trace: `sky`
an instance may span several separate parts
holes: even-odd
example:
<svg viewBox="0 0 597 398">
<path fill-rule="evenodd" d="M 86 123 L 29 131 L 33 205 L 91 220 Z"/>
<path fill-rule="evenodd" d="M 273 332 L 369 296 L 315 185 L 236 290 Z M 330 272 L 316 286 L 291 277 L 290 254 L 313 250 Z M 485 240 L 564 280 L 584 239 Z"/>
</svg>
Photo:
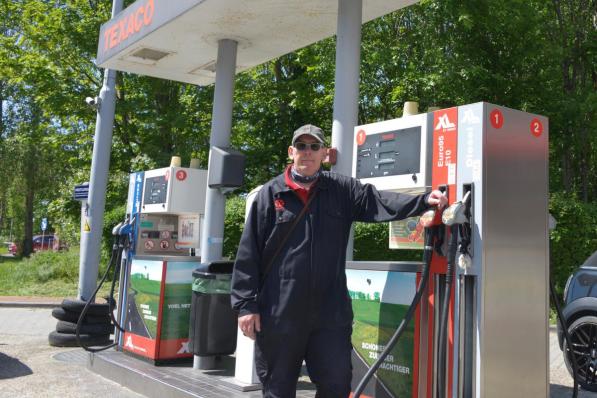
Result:
<svg viewBox="0 0 597 398">
<path fill-rule="evenodd" d="M 416 274 L 411 272 L 395 272 L 381 271 L 346 269 L 348 289 L 354 291 L 359 291 L 364 293 L 368 293 L 373 297 L 374 292 L 379 292 L 381 296 L 381 302 L 410 305 L 416 289 Z"/>
</svg>

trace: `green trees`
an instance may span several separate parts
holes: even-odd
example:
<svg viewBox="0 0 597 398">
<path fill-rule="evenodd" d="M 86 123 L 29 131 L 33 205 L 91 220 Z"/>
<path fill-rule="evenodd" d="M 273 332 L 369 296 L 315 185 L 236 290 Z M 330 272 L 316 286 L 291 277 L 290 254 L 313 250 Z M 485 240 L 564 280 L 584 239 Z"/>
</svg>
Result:
<svg viewBox="0 0 597 398">
<path fill-rule="evenodd" d="M 565 201 L 573 208 L 594 208 L 597 195 L 597 89 L 596 28 L 597 2 L 593 0 L 496 0 L 456 1 L 424 0 L 416 5 L 365 24 L 363 29 L 359 116 L 359 124 L 401 116 L 404 101 L 419 101 L 422 112 L 429 106 L 451 106 L 485 100 L 550 117 L 550 185 L 552 209 L 560 225 L 566 225 L 571 213 L 558 210 Z M 79 223 L 78 204 L 70 199 L 73 185 L 88 180 L 96 113 L 85 106 L 84 97 L 97 95 L 101 86 L 102 71 L 94 63 L 100 25 L 110 17 L 110 1 L 67 0 L 53 1 L 19 0 L 0 3 L 0 206 L 0 235 L 6 235 L 11 217 L 20 239 L 38 231 L 38 218 L 48 215 L 50 226 L 75 242 Z M 287 161 L 286 150 L 291 130 L 310 121 L 330 132 L 334 86 L 335 38 L 329 38 L 237 75 L 231 144 L 247 153 L 247 191 L 281 171 Z M 122 214 L 130 171 L 166 166 L 171 155 L 182 155 L 185 165 L 191 157 L 198 157 L 205 168 L 211 119 L 213 88 L 194 86 L 119 72 L 107 210 L 109 220 L 118 220 Z M 586 233 L 575 257 L 554 255 L 554 265 L 569 270 L 597 247 L 594 234 Z M 386 228 L 358 226 L 358 233 L 373 239 Z M 557 245 L 577 246 L 569 234 L 557 235 Z M 587 211 L 587 225 L 595 225 L 594 211 Z M 229 227 L 239 231 L 243 221 L 237 217 Z M 234 253 L 233 238 L 227 240 L 226 254 Z M 231 206 L 241 214 L 242 204 L 233 199 Z M 356 242 L 357 258 L 367 250 Z M 377 238 L 383 249 L 387 240 Z"/>
</svg>

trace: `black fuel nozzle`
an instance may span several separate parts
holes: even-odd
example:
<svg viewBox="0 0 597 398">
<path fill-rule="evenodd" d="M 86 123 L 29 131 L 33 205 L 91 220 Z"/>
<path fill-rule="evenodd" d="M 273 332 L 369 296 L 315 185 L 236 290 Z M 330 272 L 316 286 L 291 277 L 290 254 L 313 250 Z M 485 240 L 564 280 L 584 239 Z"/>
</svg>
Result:
<svg viewBox="0 0 597 398">
<path fill-rule="evenodd" d="M 419 220 L 420 224 L 428 231 L 429 237 L 429 243 L 427 248 L 427 242 L 425 249 L 434 250 L 439 256 L 444 256 L 443 251 L 444 234 L 442 232 L 441 223 L 443 210 L 437 207 L 428 210 L 422 214 Z M 440 191 L 446 193 L 446 187 L 440 187 Z"/>
</svg>

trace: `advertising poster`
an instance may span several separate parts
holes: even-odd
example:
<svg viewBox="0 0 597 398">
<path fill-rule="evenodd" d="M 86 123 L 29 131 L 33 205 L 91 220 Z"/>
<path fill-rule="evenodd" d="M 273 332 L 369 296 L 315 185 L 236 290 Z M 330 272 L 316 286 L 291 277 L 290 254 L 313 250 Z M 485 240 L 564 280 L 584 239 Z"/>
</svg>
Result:
<svg viewBox="0 0 597 398">
<path fill-rule="evenodd" d="M 199 263 L 191 262 L 168 262 L 167 267 L 166 274 L 163 309 L 163 318 L 161 324 L 161 337 L 160 350 L 159 354 L 160 358 L 171 358 L 187 356 L 191 356 L 188 346 L 189 324 L 192 296 L 192 271 L 199 266 Z"/>
<path fill-rule="evenodd" d="M 125 331 L 123 349 L 150 358 L 155 358 L 159 308 L 160 296 L 160 288 L 163 270 L 163 262 L 159 260 L 140 260 L 134 259 L 131 263 L 125 320 L 124 327 Z"/>
<path fill-rule="evenodd" d="M 141 336 L 155 339 L 157 334 L 157 325 L 160 296 L 160 286 L 162 277 L 163 261 L 138 260 L 134 260 L 131 265 L 130 284 L 128 300 L 128 308 L 126 320 L 126 330 Z"/>
<path fill-rule="evenodd" d="M 352 339 L 353 349 L 353 389 L 385 348 L 387 343 L 404 317 L 416 291 L 416 273 L 349 269 L 346 271 L 349 293 L 351 297 L 354 316 Z M 363 397 L 390 398 L 412 397 L 413 379 L 414 319 L 407 327 L 401 338 L 386 358 L 374 377 L 364 391 Z"/>
<path fill-rule="evenodd" d="M 424 227 L 420 224 L 418 215 L 417 217 L 411 217 L 403 220 L 393 221 L 389 223 L 389 249 L 415 249 L 422 250 L 424 245 Z"/>
</svg>

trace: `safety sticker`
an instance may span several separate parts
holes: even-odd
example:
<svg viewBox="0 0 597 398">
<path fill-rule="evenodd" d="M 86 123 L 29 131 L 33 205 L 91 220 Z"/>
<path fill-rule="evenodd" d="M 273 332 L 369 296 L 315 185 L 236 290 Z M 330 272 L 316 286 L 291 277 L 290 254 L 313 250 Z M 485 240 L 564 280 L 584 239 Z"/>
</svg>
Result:
<svg viewBox="0 0 597 398">
<path fill-rule="evenodd" d="M 83 229 L 84 232 L 89 232 L 91 231 L 90 224 L 88 219 L 85 219 Z"/>
</svg>

